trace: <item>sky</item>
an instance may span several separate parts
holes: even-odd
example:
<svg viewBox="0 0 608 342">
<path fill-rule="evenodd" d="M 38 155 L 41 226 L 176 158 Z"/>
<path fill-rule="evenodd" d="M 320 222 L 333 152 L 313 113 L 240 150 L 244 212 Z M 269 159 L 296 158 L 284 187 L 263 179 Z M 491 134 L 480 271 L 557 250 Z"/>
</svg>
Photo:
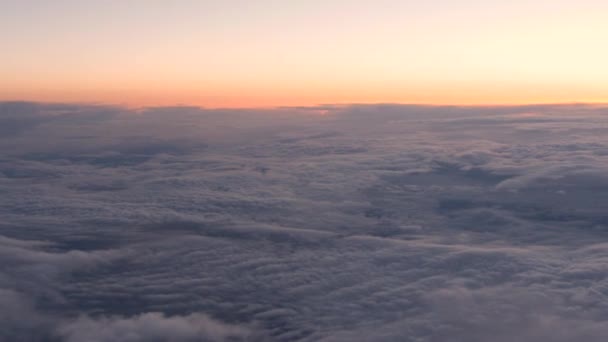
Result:
<svg viewBox="0 0 608 342">
<path fill-rule="evenodd" d="M 603 43 L 608 35 L 608 2 L 600 0 L 492 0 L 366 1 L 362 0 L 256 1 L 235 0 L 207 1 L 110 0 L 70 1 L 0 0 L 0 43 L 3 49 L 0 64 L 0 100 L 123 104 L 128 106 L 191 105 L 210 107 L 268 107 L 310 105 L 325 103 L 521 104 L 528 103 L 608 102 L 608 45 Z"/>
</svg>

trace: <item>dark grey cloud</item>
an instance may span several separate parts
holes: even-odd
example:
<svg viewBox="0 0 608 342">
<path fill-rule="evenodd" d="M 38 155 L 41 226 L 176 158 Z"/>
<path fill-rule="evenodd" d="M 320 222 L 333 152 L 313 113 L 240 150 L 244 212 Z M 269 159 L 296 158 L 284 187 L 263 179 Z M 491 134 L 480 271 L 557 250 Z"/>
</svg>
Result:
<svg viewBox="0 0 608 342">
<path fill-rule="evenodd" d="M 444 107 L 405 105 L 329 105 L 307 108 L 280 108 L 273 110 L 213 110 L 189 107 L 174 107 L 133 110 L 109 106 L 23 103 L 1 103 L 0 112 L 0 340 L 47 341 L 354 341 L 604 341 L 608 314 L 608 217 L 605 205 L 608 195 L 608 107 L 583 105 L 498 107 Z"/>
</svg>

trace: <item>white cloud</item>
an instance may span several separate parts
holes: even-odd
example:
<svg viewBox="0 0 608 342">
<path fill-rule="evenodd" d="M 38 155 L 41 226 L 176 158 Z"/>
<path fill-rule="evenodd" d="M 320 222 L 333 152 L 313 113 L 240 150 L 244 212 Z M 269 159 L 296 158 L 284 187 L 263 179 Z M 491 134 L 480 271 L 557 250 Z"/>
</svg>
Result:
<svg viewBox="0 0 608 342">
<path fill-rule="evenodd" d="M 185 316 L 175 316 L 167 317 L 160 313 L 146 313 L 134 317 L 124 318 L 117 317 L 93 319 L 86 317 L 81 317 L 76 320 L 66 323 L 58 328 L 58 334 L 68 342 L 118 342 L 185 341 L 208 342 L 231 341 L 253 341 L 252 333 L 245 327 L 233 326 L 216 321 L 202 314 L 193 314 Z"/>
</svg>

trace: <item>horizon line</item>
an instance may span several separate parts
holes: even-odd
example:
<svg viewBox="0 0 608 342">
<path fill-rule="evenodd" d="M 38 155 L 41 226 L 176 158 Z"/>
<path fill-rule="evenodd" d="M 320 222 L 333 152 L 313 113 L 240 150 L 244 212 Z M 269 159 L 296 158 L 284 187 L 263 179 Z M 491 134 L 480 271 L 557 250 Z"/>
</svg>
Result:
<svg viewBox="0 0 608 342">
<path fill-rule="evenodd" d="M 510 103 L 436 103 L 414 102 L 359 102 L 337 103 L 321 103 L 306 105 L 247 106 L 208 106 L 196 104 L 178 103 L 167 105 L 133 105 L 126 103 L 86 101 L 44 101 L 21 99 L 0 99 L 0 104 L 16 103 L 29 104 L 54 105 L 92 106 L 103 107 L 115 107 L 133 110 L 142 110 L 158 108 L 187 108 L 209 110 L 285 110 L 292 109 L 299 110 L 324 109 L 328 110 L 349 107 L 380 106 L 407 106 L 430 107 L 436 107 L 483 108 L 534 107 L 541 107 L 552 106 L 556 107 L 579 106 L 608 106 L 608 101 L 575 101 L 553 102 L 532 102 Z"/>
</svg>

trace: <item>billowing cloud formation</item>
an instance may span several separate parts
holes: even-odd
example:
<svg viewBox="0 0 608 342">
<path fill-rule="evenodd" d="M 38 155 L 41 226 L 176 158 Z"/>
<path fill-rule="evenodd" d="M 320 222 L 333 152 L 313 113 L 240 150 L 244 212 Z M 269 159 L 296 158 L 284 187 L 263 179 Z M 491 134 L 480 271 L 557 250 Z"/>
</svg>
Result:
<svg viewBox="0 0 608 342">
<path fill-rule="evenodd" d="M 333 106 L 268 110 L 209 110 L 185 107 L 132 110 L 116 107 L 21 103 L 0 103 L 0 265 L 0 339 L 39 341 L 404 341 L 603 341 L 608 334 L 608 256 L 606 203 L 608 199 L 608 108 L 584 105 L 507 107 Z"/>
<path fill-rule="evenodd" d="M 159 313 L 147 313 L 127 319 L 121 318 L 104 318 L 96 320 L 84 317 L 65 325 L 60 328 L 60 335 L 64 337 L 66 341 L 115 342 L 156 341 L 242 341 L 246 339 L 248 334 L 246 329 L 226 325 L 213 320 L 204 315 L 194 314 L 182 317 L 165 317 Z"/>
</svg>

